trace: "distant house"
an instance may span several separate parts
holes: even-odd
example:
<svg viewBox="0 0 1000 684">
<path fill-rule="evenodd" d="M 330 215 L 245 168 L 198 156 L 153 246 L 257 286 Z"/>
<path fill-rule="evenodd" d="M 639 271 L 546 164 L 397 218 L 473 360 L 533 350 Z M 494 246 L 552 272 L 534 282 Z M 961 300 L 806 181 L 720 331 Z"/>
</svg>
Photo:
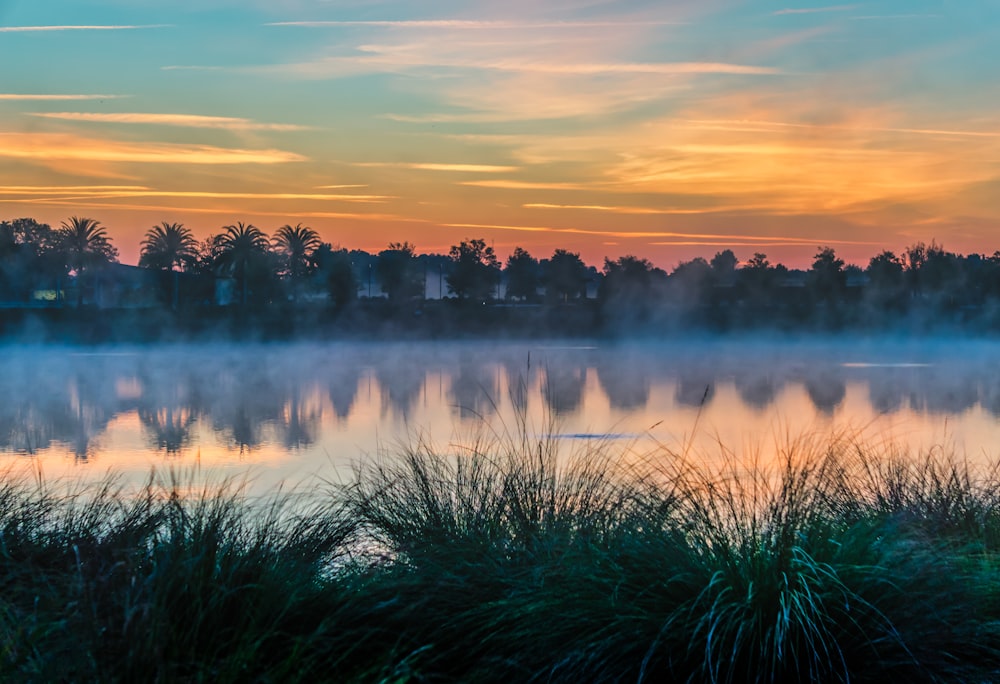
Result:
<svg viewBox="0 0 1000 684">
<path fill-rule="evenodd" d="M 160 305 L 159 292 L 158 273 L 149 269 L 123 264 L 113 263 L 105 266 L 93 274 L 90 285 L 84 277 L 84 303 L 95 305 L 100 308 L 142 308 Z"/>
</svg>

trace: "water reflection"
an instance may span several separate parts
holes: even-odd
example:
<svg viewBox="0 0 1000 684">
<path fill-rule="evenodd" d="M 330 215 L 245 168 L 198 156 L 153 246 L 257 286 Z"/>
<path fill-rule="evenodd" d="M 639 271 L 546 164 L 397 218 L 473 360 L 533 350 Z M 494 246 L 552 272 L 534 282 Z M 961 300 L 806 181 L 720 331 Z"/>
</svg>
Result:
<svg viewBox="0 0 1000 684">
<path fill-rule="evenodd" d="M 147 433 L 150 446 L 158 450 L 162 450 L 169 454 L 176 454 L 191 443 L 191 431 L 197 419 L 197 414 L 190 407 L 180 406 L 172 406 L 157 408 L 142 406 L 138 407 L 138 416 Z"/>
<path fill-rule="evenodd" d="M 804 383 L 807 393 L 813 404 L 820 412 L 828 416 L 832 414 L 843 401 L 846 396 L 846 384 L 843 372 L 835 368 L 829 368 L 814 372 L 810 372 L 806 377 Z"/>
<path fill-rule="evenodd" d="M 542 388 L 542 395 L 548 408 L 557 416 L 575 412 L 580 408 L 582 402 L 586 380 L 586 367 L 578 362 L 563 362 L 552 358 L 545 367 L 545 379 Z"/>
<path fill-rule="evenodd" d="M 607 396 L 611 406 L 616 409 L 624 411 L 636 410 L 644 408 L 649 400 L 651 381 L 649 369 L 626 358 L 618 360 L 612 357 L 600 356 L 595 365 L 598 382 L 602 390 Z"/>
<path fill-rule="evenodd" d="M 348 363 L 344 365 L 337 365 L 329 371 L 330 378 L 327 380 L 328 396 L 338 421 L 344 421 L 349 417 L 357 395 L 361 377 L 360 370 L 356 365 Z"/>
<path fill-rule="evenodd" d="M 490 362 L 480 354 L 466 352 L 460 354 L 454 369 L 448 395 L 453 410 L 462 419 L 470 419 L 486 417 L 494 413 L 497 402 L 501 400 L 498 375 L 499 369 L 495 362 Z"/>
<path fill-rule="evenodd" d="M 8 453 L 35 454 L 55 447 L 84 462 L 102 453 L 104 438 L 118 430 L 118 418 L 131 417 L 143 448 L 171 456 L 216 445 L 245 454 L 265 447 L 290 452 L 325 448 L 331 431 L 342 425 L 358 434 L 386 429 L 383 425 L 428 420 L 478 421 L 510 408 L 523 413 L 536 409 L 585 424 L 599 415 L 611 425 L 618 416 L 638 416 L 639 425 L 650 425 L 695 411 L 719 412 L 715 422 L 758 420 L 777 403 L 783 412 L 808 410 L 826 420 L 863 405 L 869 416 L 908 413 L 933 417 L 958 416 L 979 410 L 994 420 L 1000 417 L 1000 351 L 987 344 L 935 354 L 920 349 L 866 349 L 873 363 L 845 362 L 854 357 L 838 347 L 770 349 L 711 346 L 561 349 L 518 344 L 496 346 L 428 344 L 424 345 L 284 345 L 170 347 L 87 353 L 57 347 L 7 348 L 0 360 L 0 449 Z M 882 361 L 901 357 L 911 363 Z"/>
<path fill-rule="evenodd" d="M 772 373 L 761 369 L 739 370 L 734 376 L 734 384 L 741 400 L 748 407 L 757 411 L 762 411 L 772 404 L 783 385 Z"/>
<path fill-rule="evenodd" d="M 426 369 L 421 363 L 414 363 L 412 357 L 406 355 L 394 356 L 378 360 L 374 375 L 379 386 L 382 399 L 382 416 L 387 415 L 390 411 L 405 418 L 409 417 L 419 397 L 424 384 Z"/>
</svg>

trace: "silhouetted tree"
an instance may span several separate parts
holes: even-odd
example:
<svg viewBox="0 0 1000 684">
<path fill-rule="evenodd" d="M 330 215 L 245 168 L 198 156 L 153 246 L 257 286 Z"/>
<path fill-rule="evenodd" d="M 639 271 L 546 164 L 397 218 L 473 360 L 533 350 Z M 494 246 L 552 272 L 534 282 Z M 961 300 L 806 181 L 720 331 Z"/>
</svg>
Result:
<svg viewBox="0 0 1000 684">
<path fill-rule="evenodd" d="M 774 286 L 774 270 L 766 254 L 757 251 L 738 271 L 738 280 L 748 294 L 769 289 Z"/>
<path fill-rule="evenodd" d="M 268 269 L 267 259 L 269 243 L 266 234 L 253 225 L 240 223 L 235 225 L 225 226 L 224 231 L 218 238 L 217 246 L 218 250 L 217 261 L 227 274 L 235 278 L 240 292 L 241 303 L 245 306 L 248 302 L 249 294 L 249 281 L 264 274 Z"/>
<path fill-rule="evenodd" d="M 155 226 L 149 230 L 141 244 L 139 266 L 171 272 L 169 282 L 171 307 L 176 308 L 178 303 L 178 283 L 177 270 L 185 270 L 193 266 L 198 256 L 198 244 L 189 229 L 178 223 L 162 222 L 159 226 Z"/>
<path fill-rule="evenodd" d="M 449 255 L 452 262 L 452 267 L 446 279 L 450 291 L 462 299 L 470 299 L 482 301 L 490 298 L 499 279 L 499 264 L 492 247 L 487 245 L 483 239 L 470 239 L 450 248 Z"/>
<path fill-rule="evenodd" d="M 920 296 L 922 290 L 921 283 L 921 270 L 927 259 L 927 250 L 926 245 L 922 242 L 918 242 L 905 248 L 903 255 L 903 262 L 906 281 L 912 297 L 916 297 Z"/>
<path fill-rule="evenodd" d="M 876 256 L 870 259 L 867 271 L 868 282 L 865 287 L 864 297 L 867 304 L 877 313 L 891 310 L 900 311 L 904 304 L 905 285 L 904 278 L 904 268 L 902 260 L 891 251 L 885 250 Z"/>
<path fill-rule="evenodd" d="M 807 281 L 813 295 L 818 301 L 827 302 L 834 302 L 839 300 L 842 296 L 846 286 L 846 276 L 844 270 L 844 261 L 836 256 L 834 248 L 828 247 L 823 247 L 816 253 Z"/>
<path fill-rule="evenodd" d="M 738 260 L 732 250 L 728 249 L 716 253 L 710 262 L 714 283 L 720 286 L 731 286 L 735 284 L 736 276 L 736 268 L 738 264 Z"/>
<path fill-rule="evenodd" d="M 540 264 L 546 289 L 546 295 L 548 299 L 566 302 L 570 299 L 586 297 L 586 291 L 588 276 L 588 270 L 578 253 L 572 253 L 562 249 L 556 249 L 551 258 Z"/>
<path fill-rule="evenodd" d="M 536 298 L 539 285 L 539 262 L 521 247 L 515 247 L 514 251 L 509 255 L 506 262 L 505 271 L 507 282 L 506 294 L 507 298 L 517 298 L 528 302 Z"/>
<path fill-rule="evenodd" d="M 387 249 L 380 252 L 376 264 L 376 270 L 382 290 L 386 293 L 390 301 L 398 302 L 422 295 L 424 284 L 422 280 L 422 275 L 417 268 L 415 257 L 415 246 L 407 242 L 401 243 L 390 243 Z"/>
<path fill-rule="evenodd" d="M 337 308 L 342 308 L 356 299 L 359 285 L 350 255 L 345 249 L 334 249 L 329 243 L 322 243 L 312 255 L 316 265 L 316 273 L 328 295 L 330 303 Z"/>
<path fill-rule="evenodd" d="M 605 258 L 602 279 L 598 288 L 598 298 L 602 303 L 613 302 L 615 306 L 638 307 L 652 300 L 652 290 L 655 282 L 664 280 L 666 274 L 661 270 L 656 268 L 646 259 L 627 254 L 613 261 Z"/>
<path fill-rule="evenodd" d="M 317 232 L 310 228 L 298 224 L 294 227 L 287 225 L 283 226 L 277 230 L 273 238 L 274 248 L 278 255 L 282 275 L 290 280 L 293 302 L 298 300 L 301 284 L 315 266 L 314 254 L 322 243 Z"/>
<path fill-rule="evenodd" d="M 932 241 L 931 245 L 927 247 L 925 260 L 920 270 L 920 279 L 922 287 L 927 291 L 934 294 L 934 304 L 938 306 L 947 305 L 956 305 L 963 295 L 965 288 L 961 259 L 955 254 L 947 251 L 940 245 Z"/>
<path fill-rule="evenodd" d="M 36 285 L 43 284 L 50 289 L 55 284 L 57 292 L 63 268 L 57 249 L 57 235 L 49 225 L 39 223 L 31 218 L 22 218 L 9 221 L 0 222 L 0 290 L 6 292 L 8 297 L 21 301 L 27 301 Z"/>
<path fill-rule="evenodd" d="M 687 262 L 681 262 L 670 275 L 670 289 L 673 296 L 684 308 L 691 308 L 705 304 L 710 293 L 713 282 L 713 270 L 703 258 L 697 257 Z"/>
<path fill-rule="evenodd" d="M 58 248 L 65 261 L 66 268 L 77 276 L 77 308 L 83 305 L 83 295 L 84 275 L 92 272 L 109 263 L 117 262 L 118 250 L 112 245 L 105 228 L 96 220 L 74 216 L 62 223 L 58 233 Z"/>
</svg>

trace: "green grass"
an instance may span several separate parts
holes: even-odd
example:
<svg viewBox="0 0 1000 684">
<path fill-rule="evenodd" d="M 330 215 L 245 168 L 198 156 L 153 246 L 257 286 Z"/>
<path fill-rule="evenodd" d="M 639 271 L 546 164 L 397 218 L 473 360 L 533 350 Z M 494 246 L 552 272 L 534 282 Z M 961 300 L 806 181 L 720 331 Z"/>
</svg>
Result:
<svg viewBox="0 0 1000 684">
<path fill-rule="evenodd" d="M 251 500 L 236 482 L 193 490 L 193 481 L 153 479 L 138 496 L 109 484 L 66 494 L 10 475 L 0 485 L 0 680 L 281 682 L 292 681 L 666 681 L 755 682 L 816 681 L 991 681 L 1000 677 L 1000 477 L 997 466 L 977 469 L 940 451 L 914 456 L 835 437 L 791 440 L 776 459 L 740 461 L 730 453 L 704 463 L 659 447 L 646 454 L 618 454 L 609 443 L 591 443 L 575 454 L 561 453 L 557 439 L 532 439 L 522 425 L 514 437 L 474 440 L 456 457 L 419 444 L 361 466 L 353 483 L 310 495 L 278 493 L 265 501 Z"/>
</svg>

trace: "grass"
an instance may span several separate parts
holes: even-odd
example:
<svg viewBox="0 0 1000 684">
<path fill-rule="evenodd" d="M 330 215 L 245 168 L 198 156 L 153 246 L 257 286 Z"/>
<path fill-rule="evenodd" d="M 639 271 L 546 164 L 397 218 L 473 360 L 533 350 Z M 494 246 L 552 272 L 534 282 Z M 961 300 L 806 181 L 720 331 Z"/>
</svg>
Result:
<svg viewBox="0 0 1000 684">
<path fill-rule="evenodd" d="M 250 500 L 237 482 L 199 489 L 177 475 L 151 480 L 138 497 L 113 484 L 57 495 L 42 482 L 6 477 L 0 487 L 0 679 L 24 681 L 274 681 L 675 681 L 743 682 L 826 681 L 991 681 L 1000 677 L 1000 466 L 977 468 L 937 450 L 918 457 L 838 437 L 790 441 L 776 459 L 743 462 L 730 454 L 713 467 L 659 447 L 644 455 L 618 454 L 609 444 L 591 443 L 572 456 L 560 452 L 558 439 L 532 439 L 521 425 L 512 437 L 472 440 L 459 455 L 444 455 L 422 443 L 360 466 L 353 483 L 313 495 L 277 494 L 265 501 Z"/>
</svg>

